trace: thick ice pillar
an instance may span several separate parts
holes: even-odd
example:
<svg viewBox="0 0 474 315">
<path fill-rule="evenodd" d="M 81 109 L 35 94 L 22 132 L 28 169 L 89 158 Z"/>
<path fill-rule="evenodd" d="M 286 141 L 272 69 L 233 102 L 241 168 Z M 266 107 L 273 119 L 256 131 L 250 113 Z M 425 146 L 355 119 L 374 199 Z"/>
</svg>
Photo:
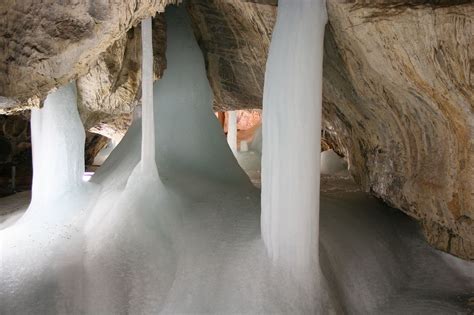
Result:
<svg viewBox="0 0 474 315">
<path fill-rule="evenodd" d="M 33 171 L 32 200 L 34 204 L 55 198 L 68 191 L 73 191 L 83 184 L 82 177 L 84 170 L 84 152 L 85 132 L 78 113 L 75 82 L 59 88 L 47 96 L 42 109 L 31 109 L 31 125 L 33 160 Z"/>
<path fill-rule="evenodd" d="M 237 112 L 235 111 L 229 111 L 228 114 L 228 120 L 227 131 L 228 129 L 227 136 L 227 141 L 231 149 L 235 154 L 237 151 Z"/>
<path fill-rule="evenodd" d="M 322 69 L 324 29 L 327 18 L 324 0 L 279 0 L 278 15 L 272 39 L 266 68 L 263 107 L 262 199 L 262 208 L 261 221 L 262 235 L 270 256 L 277 266 L 288 269 L 300 279 L 314 277 L 318 270 L 318 250 L 319 216 L 320 144 L 322 90 Z"/>
</svg>

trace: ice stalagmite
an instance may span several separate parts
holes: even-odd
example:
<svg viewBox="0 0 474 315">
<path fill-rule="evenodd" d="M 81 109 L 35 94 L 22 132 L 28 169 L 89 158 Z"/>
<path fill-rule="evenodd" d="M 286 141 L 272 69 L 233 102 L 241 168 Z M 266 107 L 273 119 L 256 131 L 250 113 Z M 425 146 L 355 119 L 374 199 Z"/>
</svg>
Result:
<svg viewBox="0 0 474 315">
<path fill-rule="evenodd" d="M 262 200 L 261 226 L 263 238 L 270 256 L 276 265 L 289 270 L 299 279 L 310 279 L 318 273 L 319 184 L 321 110 L 322 94 L 322 67 L 324 30 L 327 19 L 324 0 L 281 0 L 279 3 L 277 20 L 273 35 L 266 69 L 263 106 Z"/>
<path fill-rule="evenodd" d="M 228 124 L 227 128 L 228 132 L 227 133 L 227 139 L 229 146 L 234 153 L 238 152 L 237 151 L 237 112 L 235 111 L 229 111 L 228 114 Z"/>
</svg>

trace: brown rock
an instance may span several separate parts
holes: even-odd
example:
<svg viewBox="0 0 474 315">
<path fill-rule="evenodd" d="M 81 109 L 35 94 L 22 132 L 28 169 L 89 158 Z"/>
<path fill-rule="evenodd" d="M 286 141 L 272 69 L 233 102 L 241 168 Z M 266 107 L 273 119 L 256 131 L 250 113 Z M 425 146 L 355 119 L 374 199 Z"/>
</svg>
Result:
<svg viewBox="0 0 474 315">
<path fill-rule="evenodd" d="M 214 110 L 222 110 L 252 108 L 261 108 L 265 67 L 272 30 L 276 15 L 276 6 L 240 1 L 200 0 L 190 0 L 188 7 L 197 40 L 203 52 L 210 83 L 214 93 Z"/>
<path fill-rule="evenodd" d="M 463 258 L 474 259 L 474 116 L 473 112 L 474 96 L 473 76 L 474 4 L 443 6 L 424 5 L 372 6 L 328 1 L 329 23 L 326 34 L 324 72 L 324 112 L 327 122 L 339 139 L 339 147 L 349 159 L 352 173 L 365 189 L 422 222 L 426 237 L 434 246 Z"/>
<path fill-rule="evenodd" d="M 140 26 L 132 28 L 121 38 L 115 42 L 103 53 L 99 57 L 88 73 L 77 80 L 79 111 L 86 130 L 90 130 L 111 137 L 117 133 L 124 134 L 131 123 L 131 116 L 141 97 L 141 35 Z M 157 14 L 153 21 L 153 38 L 155 79 L 160 78 L 166 66 L 165 52 L 166 48 L 166 30 L 165 21 L 162 15 Z"/>
<path fill-rule="evenodd" d="M 25 106 L 39 106 L 37 99 L 42 99 L 53 88 L 64 84 L 85 74 L 103 52 L 119 39 L 125 36 L 126 32 L 144 18 L 154 15 L 158 11 L 162 12 L 167 4 L 176 2 L 176 0 L 143 0 L 133 1 L 121 0 L 112 2 L 90 1 L 20 0 L 22 1 L 6 0 L 0 4 L 0 74 L 0 113 L 6 113 L 10 108 Z"/>
</svg>

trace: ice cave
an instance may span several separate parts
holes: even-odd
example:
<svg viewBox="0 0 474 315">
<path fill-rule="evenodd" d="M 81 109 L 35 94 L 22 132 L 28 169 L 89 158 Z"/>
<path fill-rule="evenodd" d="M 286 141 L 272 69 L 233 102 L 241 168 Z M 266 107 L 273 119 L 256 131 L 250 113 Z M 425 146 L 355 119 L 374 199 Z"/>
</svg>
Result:
<svg viewBox="0 0 474 315">
<path fill-rule="evenodd" d="M 474 2 L 467 0 L 233 0 L 3 1 L 0 5 L 0 277 L 0 314 L 474 314 Z"/>
</svg>

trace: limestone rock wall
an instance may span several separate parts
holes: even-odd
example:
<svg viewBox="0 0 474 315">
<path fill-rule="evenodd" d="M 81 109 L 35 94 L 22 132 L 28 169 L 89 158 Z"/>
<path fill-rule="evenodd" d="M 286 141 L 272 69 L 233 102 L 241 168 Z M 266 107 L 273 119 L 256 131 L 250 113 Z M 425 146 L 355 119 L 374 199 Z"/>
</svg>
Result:
<svg viewBox="0 0 474 315">
<path fill-rule="evenodd" d="M 142 19 L 153 15 L 158 11 L 163 11 L 167 4 L 179 2 L 176 0 L 138 0 L 134 1 L 122 0 L 115 1 L 75 0 L 58 1 L 54 0 L 5 0 L 0 2 L 0 74 L 0 113 L 10 112 L 20 108 L 39 106 L 40 102 L 51 89 L 64 84 L 85 74 L 103 52 L 119 39 L 123 38 L 128 30 Z"/>
<path fill-rule="evenodd" d="M 139 25 L 132 28 L 122 37 L 113 43 L 104 53 L 100 54 L 98 59 L 91 67 L 88 73 L 77 80 L 79 111 L 86 129 L 110 137 L 116 134 L 124 134 L 130 125 L 133 111 L 140 101 L 141 95 L 141 29 Z M 164 18 L 160 13 L 152 19 L 153 31 L 154 68 L 155 79 L 161 77 L 166 66 L 166 27 Z"/>
<path fill-rule="evenodd" d="M 474 259 L 474 19 L 474 4 L 439 6 L 427 5 L 367 6 L 328 0 L 329 25 L 327 31 L 325 50 L 324 95 L 326 126 L 336 134 L 338 148 L 348 157 L 352 173 L 365 189 L 422 222 L 427 240 L 438 248 L 464 258 Z"/>
</svg>

